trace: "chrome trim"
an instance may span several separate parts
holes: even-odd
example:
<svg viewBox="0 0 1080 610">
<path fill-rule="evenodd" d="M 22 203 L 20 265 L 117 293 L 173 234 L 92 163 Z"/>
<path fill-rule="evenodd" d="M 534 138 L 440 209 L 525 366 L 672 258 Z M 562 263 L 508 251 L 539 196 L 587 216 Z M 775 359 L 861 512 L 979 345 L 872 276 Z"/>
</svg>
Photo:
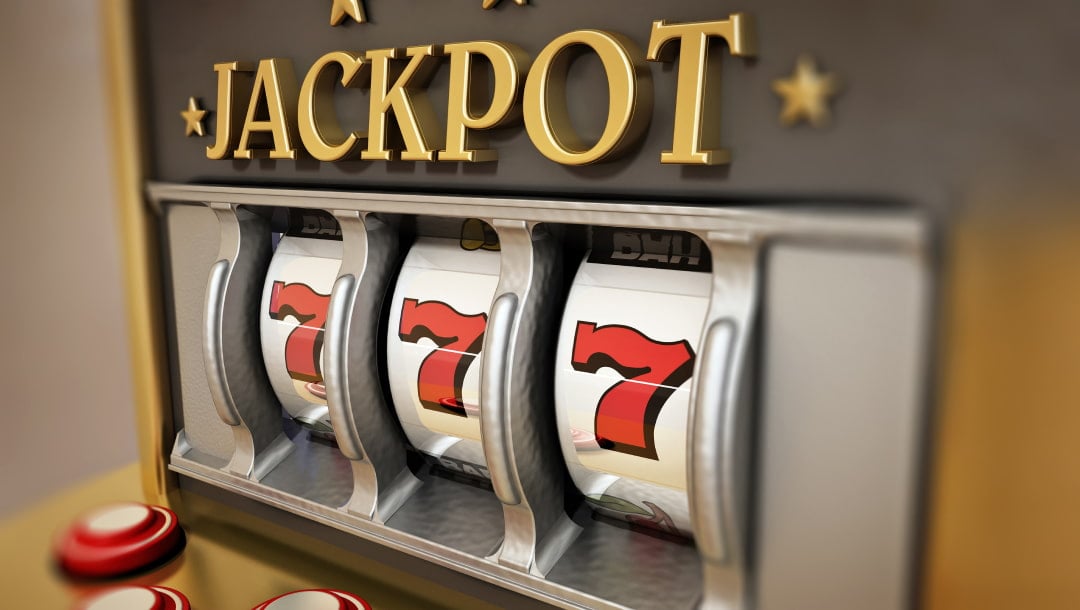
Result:
<svg viewBox="0 0 1080 610">
<path fill-rule="evenodd" d="M 226 468 L 229 472 L 258 480 L 288 455 L 292 447 L 281 426 L 280 406 L 267 378 L 259 341 L 258 317 L 250 314 L 258 311 L 263 280 L 270 257 L 270 233 L 268 221 L 258 214 L 215 199 L 209 204 L 220 224 L 220 240 L 219 261 L 211 267 L 206 290 L 203 332 L 203 355 L 207 378 L 215 408 L 222 421 L 232 427 L 235 443 L 234 452 Z M 237 402 L 235 395 L 244 395 L 245 401 Z"/>
<path fill-rule="evenodd" d="M 703 561 L 704 595 L 700 610 L 740 610 L 748 607 L 747 594 L 748 567 L 746 561 L 749 461 L 749 356 L 758 299 L 757 273 L 761 240 L 757 236 L 710 232 L 702 235 L 711 250 L 713 268 L 711 297 L 692 386 L 688 436 L 690 440 L 688 458 L 690 516 L 699 553 Z"/>
<path fill-rule="evenodd" d="M 206 315 L 204 319 L 204 359 L 206 363 L 206 374 L 209 387 L 216 410 L 222 421 L 231 426 L 241 426 L 241 418 L 227 387 L 221 335 L 222 315 L 226 284 L 229 276 L 230 265 L 228 260 L 220 260 L 211 267 L 206 293 Z"/>
<path fill-rule="evenodd" d="M 343 242 L 342 263 L 332 291 L 324 333 L 324 374 L 331 421 L 340 451 L 352 461 L 353 491 L 343 511 L 385 523 L 420 484 L 407 468 L 405 439 L 384 396 L 380 378 L 377 346 L 381 308 L 398 255 L 397 229 L 373 215 L 347 210 L 332 210 L 341 227 Z"/>
<path fill-rule="evenodd" d="M 732 498 L 728 477 L 714 476 L 716 471 L 712 466 L 723 463 L 731 448 L 725 446 L 726 440 L 727 406 L 724 400 L 724 391 L 728 385 L 729 361 L 732 355 L 732 344 L 735 332 L 730 320 L 716 320 L 707 329 L 700 353 L 700 378 L 690 429 L 694 435 L 688 455 L 692 480 L 691 509 L 694 516 L 693 527 L 699 550 L 711 561 L 723 562 L 729 555 L 727 536 L 739 534 L 729 527 L 725 509 L 720 503 Z"/>
<path fill-rule="evenodd" d="M 517 310 L 517 296 L 508 292 L 496 298 L 491 308 L 484 341 L 481 380 L 481 438 L 485 456 L 495 494 L 505 506 L 520 505 L 521 498 L 518 492 L 520 485 L 515 476 L 511 450 L 507 378 L 511 348 L 512 328 Z"/>
<path fill-rule="evenodd" d="M 347 385 L 348 374 L 347 343 L 351 321 L 349 316 L 355 299 L 355 276 L 343 274 L 338 277 L 333 286 L 327 314 L 324 334 L 323 371 L 327 403 L 330 419 L 335 432 L 335 439 L 342 454 L 351 460 L 358 461 L 364 459 L 364 452 L 356 433 L 356 425 L 353 419 L 350 407 L 351 403 Z"/>
<path fill-rule="evenodd" d="M 546 229 L 525 221 L 496 218 L 491 221 L 499 236 L 501 256 L 500 277 L 485 339 L 484 366 L 481 378 L 482 437 L 495 492 L 503 503 L 505 531 L 504 541 L 492 559 L 500 563 L 537 576 L 547 572 L 582 530 L 565 515 L 564 472 L 554 426 L 553 396 L 543 380 L 553 378 L 552 359 L 538 348 L 550 344 L 557 323 L 554 299 L 561 270 L 561 251 Z"/>
<path fill-rule="evenodd" d="M 695 206 L 632 202 L 614 203 L 537 199 L 379 193 L 273 188 L 231 187 L 149 182 L 147 186 L 148 204 L 157 205 L 165 201 L 198 203 L 224 201 L 246 205 L 351 210 L 393 214 L 427 214 L 463 218 L 496 218 L 534 223 L 541 222 L 586 225 L 643 227 L 701 232 L 717 231 L 857 245 L 875 248 L 903 249 L 914 252 L 920 250 L 927 240 L 925 219 L 909 210 L 861 212 L 814 209 L 807 204 L 796 208 L 771 207 L 767 208 Z"/>
</svg>

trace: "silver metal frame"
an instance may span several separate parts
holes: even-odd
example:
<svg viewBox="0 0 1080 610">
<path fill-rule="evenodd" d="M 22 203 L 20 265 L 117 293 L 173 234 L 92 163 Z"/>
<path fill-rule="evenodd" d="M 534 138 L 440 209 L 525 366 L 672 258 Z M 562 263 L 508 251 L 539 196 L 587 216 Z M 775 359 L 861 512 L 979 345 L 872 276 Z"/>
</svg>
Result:
<svg viewBox="0 0 1080 610">
<path fill-rule="evenodd" d="M 269 224 L 265 218 L 231 204 L 209 203 L 217 216 L 221 229 L 219 260 L 212 266 L 207 285 L 204 315 L 203 352 L 210 392 L 218 414 L 222 421 L 233 428 L 235 449 L 226 471 L 259 481 L 291 452 L 292 444 L 280 426 L 280 404 L 268 383 L 263 361 L 249 356 L 258 349 L 258 322 L 249 312 L 257 310 L 261 292 L 261 277 L 265 277 L 271 252 Z"/>
<path fill-rule="evenodd" d="M 700 610 L 723 610 L 746 607 L 746 560 L 749 462 L 750 376 L 749 355 L 758 299 L 757 270 L 759 266 L 761 237 L 709 232 L 704 236 L 712 254 L 713 280 L 709 308 L 702 333 L 700 354 L 693 379 L 690 419 L 691 442 L 688 458 L 690 514 L 696 542 L 703 561 L 704 596 Z"/>
<path fill-rule="evenodd" d="M 383 295 L 393 274 L 398 252 L 397 230 L 373 215 L 349 210 L 338 210 L 334 213 L 341 227 L 343 239 L 343 260 L 332 293 L 326 322 L 325 349 L 327 399 L 331 420 L 340 451 L 352 462 L 354 476 L 353 493 L 344 511 L 383 523 L 393 515 L 420 483 L 406 465 L 406 442 L 383 397 L 379 375 L 377 337 Z"/>
<path fill-rule="evenodd" d="M 690 231 L 705 240 L 712 252 L 713 286 L 692 384 L 688 458 L 690 514 L 703 571 L 701 608 L 738 610 L 749 607 L 746 564 L 751 361 L 761 253 L 770 240 L 785 239 L 896 250 L 921 256 L 927 241 L 927 222 L 910 212 L 868 213 L 662 205 L 201 186 L 152 183 L 148 186 L 149 203 L 159 210 L 163 202 L 210 205 L 222 226 L 221 260 L 213 266 L 207 291 L 205 359 L 215 405 L 222 419 L 237 430 L 236 454 L 223 470 L 191 459 L 181 431 L 169 467 L 174 471 L 564 608 L 623 608 L 627 607 L 548 580 L 544 576 L 570 546 L 581 529 L 566 517 L 557 441 L 530 435 L 549 407 L 531 380 L 542 363 L 529 348 L 554 328 L 549 279 L 559 266 L 559 248 L 542 223 L 636 227 Z M 382 399 L 370 401 L 379 394 L 374 336 L 379 306 L 397 250 L 393 231 L 376 214 L 405 214 L 484 219 L 498 231 L 503 252 L 500 279 L 489 317 L 481 375 L 482 441 L 496 496 L 502 502 L 505 528 L 502 543 L 494 555 L 481 558 L 389 527 L 384 523 L 418 485 L 404 463 L 405 445 Z M 330 507 L 257 483 L 287 455 L 291 443 L 281 434 L 277 402 L 255 368 L 238 353 L 251 349 L 241 337 L 252 296 L 257 300 L 268 252 L 262 255 L 269 232 L 260 216 L 238 206 L 272 206 L 325 209 L 335 214 L 342 226 L 346 254 L 331 299 L 326 338 L 327 392 L 342 454 L 353 461 L 354 493 L 344 508 Z M 256 381 L 238 385 L 244 373 Z"/>
<path fill-rule="evenodd" d="M 581 530 L 567 517 L 564 505 L 564 481 L 556 436 L 545 433 L 554 430 L 551 392 L 536 381 L 544 378 L 544 357 L 526 346 L 538 346 L 551 335 L 557 321 L 552 302 L 553 281 L 561 262 L 559 247 L 545 229 L 521 220 L 491 219 L 490 223 L 498 232 L 501 250 L 500 278 L 489 316 L 481 375 L 481 435 L 494 490 L 503 504 L 505 537 L 493 560 L 528 573 L 544 576 Z"/>
</svg>

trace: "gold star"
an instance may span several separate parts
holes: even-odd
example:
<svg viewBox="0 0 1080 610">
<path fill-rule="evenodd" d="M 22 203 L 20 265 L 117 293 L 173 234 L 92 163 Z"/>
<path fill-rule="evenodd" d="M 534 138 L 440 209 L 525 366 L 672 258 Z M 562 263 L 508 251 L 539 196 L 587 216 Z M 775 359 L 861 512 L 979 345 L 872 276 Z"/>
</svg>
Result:
<svg viewBox="0 0 1080 610">
<path fill-rule="evenodd" d="M 364 8 L 361 0 L 333 0 L 330 19 L 330 25 L 335 26 L 341 23 L 344 19 L 346 15 L 351 16 L 357 23 L 365 23 L 367 20 Z"/>
<path fill-rule="evenodd" d="M 482 7 L 485 11 L 494 7 L 498 4 L 500 0 L 483 0 Z M 516 4 L 523 6 L 526 4 L 527 0 L 514 0 Z"/>
<path fill-rule="evenodd" d="M 208 111 L 198 107 L 198 103 L 194 97 L 189 97 L 187 109 L 179 113 L 186 122 L 185 129 L 185 136 L 189 137 L 194 133 L 201 137 L 206 135 L 202 122 Z"/>
<path fill-rule="evenodd" d="M 782 124 L 789 127 L 805 119 L 815 127 L 825 126 L 830 118 L 828 103 L 830 98 L 838 93 L 841 86 L 839 78 L 832 74 L 822 74 L 817 72 L 813 58 L 805 54 L 798 58 L 794 73 L 787 78 L 773 80 L 772 90 L 782 98 L 784 104 L 779 117 Z"/>
</svg>

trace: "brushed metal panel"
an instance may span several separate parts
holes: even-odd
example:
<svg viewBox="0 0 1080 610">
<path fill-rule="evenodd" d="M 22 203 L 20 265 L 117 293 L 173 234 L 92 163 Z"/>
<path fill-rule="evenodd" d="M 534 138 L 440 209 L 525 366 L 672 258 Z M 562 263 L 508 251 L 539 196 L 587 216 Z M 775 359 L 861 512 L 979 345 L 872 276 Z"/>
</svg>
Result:
<svg viewBox="0 0 1080 610">
<path fill-rule="evenodd" d="M 201 333 L 206 285 L 212 264 L 217 260 L 220 230 L 215 214 L 210 208 L 200 205 L 164 205 L 163 210 L 166 232 L 170 287 L 175 325 L 175 365 L 179 375 L 179 397 L 184 431 L 188 441 L 195 450 L 227 462 L 234 452 L 234 440 L 231 428 L 222 421 L 216 412 L 207 381 L 203 359 Z"/>
<path fill-rule="evenodd" d="M 759 442 L 759 507 L 757 528 L 757 610 L 899 610 L 909 606 L 912 590 L 910 563 L 916 533 L 915 514 L 922 405 L 922 354 L 927 283 L 920 258 L 870 251 L 839 251 L 780 244 L 768 255 L 763 303 L 764 354 Z"/>
<path fill-rule="evenodd" d="M 341 507 L 348 501 L 353 489 L 353 476 L 350 461 L 332 444 L 311 439 L 310 434 L 307 430 L 301 430 L 293 439 L 294 449 L 287 457 L 264 477 L 260 482 L 268 487 L 331 507 Z"/>
<path fill-rule="evenodd" d="M 494 494 L 490 491 L 437 476 L 428 475 L 422 477 L 423 483 L 410 498 L 387 522 L 386 526 L 432 542 L 480 557 L 486 557 L 496 550 L 503 537 L 503 514 L 502 505 Z"/>
<path fill-rule="evenodd" d="M 639 610 L 680 610 L 694 608 L 702 593 L 701 561 L 693 544 L 687 541 L 671 540 L 645 533 L 636 532 L 621 524 L 614 524 L 593 516 L 576 540 L 547 575 L 548 580 Z"/>
<path fill-rule="evenodd" d="M 927 243 L 927 215 L 911 208 L 897 208 L 887 212 L 864 213 L 857 208 L 813 199 L 800 206 L 743 207 L 712 205 L 689 206 L 642 200 L 620 203 L 574 199 L 493 198 L 455 195 L 434 195 L 403 192 L 392 193 L 198 185 L 151 182 L 146 187 L 152 206 L 166 202 L 186 202 L 227 201 L 237 205 L 294 207 L 308 209 L 354 210 L 379 213 L 429 215 L 460 218 L 498 218 L 502 220 L 522 220 L 532 223 L 558 223 L 628 227 L 647 227 L 692 231 L 699 234 L 710 231 L 755 235 L 768 240 L 794 238 L 802 242 L 831 243 L 887 249 L 921 250 Z"/>
</svg>

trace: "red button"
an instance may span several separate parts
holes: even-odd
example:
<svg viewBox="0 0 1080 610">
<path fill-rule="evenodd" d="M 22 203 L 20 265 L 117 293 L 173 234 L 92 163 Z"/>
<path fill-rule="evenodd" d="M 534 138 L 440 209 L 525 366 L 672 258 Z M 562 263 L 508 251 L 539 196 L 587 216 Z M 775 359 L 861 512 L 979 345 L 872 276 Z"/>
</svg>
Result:
<svg viewBox="0 0 1080 610">
<path fill-rule="evenodd" d="M 124 586 L 109 589 L 83 601 L 76 607 L 80 610 L 190 610 L 190 603 L 183 594 L 173 589 L 165 587 Z"/>
<path fill-rule="evenodd" d="M 346 603 L 346 607 L 350 610 L 372 610 L 371 606 L 363 599 L 346 592 L 334 590 L 327 590 L 339 597 Z"/>
<path fill-rule="evenodd" d="M 295 591 L 276 597 L 257 606 L 252 610 L 372 610 L 371 606 L 364 600 L 352 594 L 341 591 L 326 589 L 312 589 Z"/>
<path fill-rule="evenodd" d="M 177 554 L 184 546 L 184 536 L 175 514 L 166 508 L 135 503 L 123 503 L 103 507 L 80 517 L 60 539 L 56 551 L 60 566 L 71 575 L 95 578 L 117 576 L 155 565 Z"/>
<path fill-rule="evenodd" d="M 171 588 L 159 586 L 153 586 L 152 588 L 165 597 L 167 602 L 164 610 L 190 610 L 190 604 L 188 599 L 183 593 Z"/>
</svg>

